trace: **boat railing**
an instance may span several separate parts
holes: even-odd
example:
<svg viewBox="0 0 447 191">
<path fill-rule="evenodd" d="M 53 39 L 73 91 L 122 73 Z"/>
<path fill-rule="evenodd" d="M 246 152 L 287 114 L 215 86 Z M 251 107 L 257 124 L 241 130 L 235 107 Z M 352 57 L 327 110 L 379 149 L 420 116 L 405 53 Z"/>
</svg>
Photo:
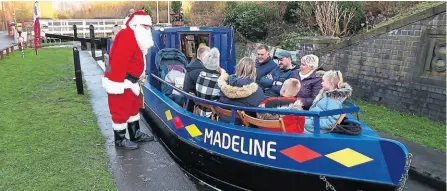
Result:
<svg viewBox="0 0 447 191">
<path fill-rule="evenodd" d="M 343 102 L 344 108 L 332 110 L 317 112 L 319 111 L 295 110 L 284 110 L 271 108 L 253 107 L 246 107 L 226 104 L 215 101 L 206 100 L 184 91 L 181 89 L 167 82 L 156 75 L 152 73 L 151 76 L 162 83 L 174 89 L 178 92 L 185 96 L 186 100 L 186 105 L 188 105 L 191 99 L 195 102 L 207 104 L 231 110 L 231 118 L 230 123 L 235 125 L 235 118 L 237 110 L 253 112 L 260 113 L 273 113 L 283 115 L 308 116 L 315 118 L 314 119 L 314 134 L 316 135 L 320 134 L 320 118 L 328 116 L 344 114 L 349 113 L 355 113 L 359 112 L 360 108 L 352 102 L 346 100 Z M 151 84 L 150 83 L 151 79 L 150 77 L 147 83 Z"/>
</svg>

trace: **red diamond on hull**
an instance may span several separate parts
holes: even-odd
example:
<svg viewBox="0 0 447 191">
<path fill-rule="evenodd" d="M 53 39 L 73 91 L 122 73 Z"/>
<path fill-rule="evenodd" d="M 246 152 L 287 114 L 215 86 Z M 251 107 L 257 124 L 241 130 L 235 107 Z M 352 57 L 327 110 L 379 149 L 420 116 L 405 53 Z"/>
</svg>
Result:
<svg viewBox="0 0 447 191">
<path fill-rule="evenodd" d="M 302 145 L 297 145 L 283 150 L 282 149 L 281 153 L 300 163 L 302 163 L 322 156 L 318 153 Z"/>
</svg>

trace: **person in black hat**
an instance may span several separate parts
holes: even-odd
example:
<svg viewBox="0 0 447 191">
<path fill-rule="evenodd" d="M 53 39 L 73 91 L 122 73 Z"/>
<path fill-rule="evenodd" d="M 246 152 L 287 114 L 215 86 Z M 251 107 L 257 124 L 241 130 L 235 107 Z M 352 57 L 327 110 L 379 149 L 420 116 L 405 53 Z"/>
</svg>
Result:
<svg viewBox="0 0 447 191">
<path fill-rule="evenodd" d="M 273 58 L 278 60 L 278 67 L 265 76 L 260 79 L 260 85 L 263 89 L 266 97 L 276 97 L 280 96 L 280 92 L 282 85 L 284 81 L 290 78 L 296 78 L 298 77 L 298 73 L 297 68 L 296 66 L 292 64 L 292 60 L 291 55 L 289 51 L 280 51 L 282 52 L 277 52 L 277 53 Z"/>
</svg>

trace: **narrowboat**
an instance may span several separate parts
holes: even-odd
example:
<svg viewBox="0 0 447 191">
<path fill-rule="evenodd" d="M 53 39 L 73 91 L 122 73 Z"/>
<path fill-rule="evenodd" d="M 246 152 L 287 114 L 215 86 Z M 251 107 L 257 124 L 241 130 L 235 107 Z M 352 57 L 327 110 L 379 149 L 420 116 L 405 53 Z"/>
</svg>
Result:
<svg viewBox="0 0 447 191">
<path fill-rule="evenodd" d="M 219 190 L 322 190 L 399 190 L 403 188 L 407 176 L 411 154 L 402 143 L 381 137 L 364 123 L 360 122 L 362 130 L 361 134 L 355 136 L 320 132 L 318 118 L 338 114 L 346 114 L 347 119 L 358 119 L 352 114 L 359 112 L 360 108 L 350 101 L 344 101 L 345 108 L 336 110 L 322 112 L 279 110 L 275 109 L 232 106 L 199 98 L 185 92 L 161 78 L 157 56 L 162 49 L 176 49 L 182 52 L 188 60 L 193 59 L 197 46 L 202 43 L 219 49 L 221 53 L 220 64 L 230 74 L 234 72 L 236 57 L 233 28 L 229 27 L 153 27 L 153 36 L 155 45 L 147 56 L 147 81 L 142 85 L 145 107 L 141 112 L 150 126 L 151 130 L 180 166 L 190 175 Z M 242 111 L 274 113 L 287 115 L 313 116 L 316 122 L 313 134 L 295 134 L 279 132 L 273 132 L 255 128 L 248 128 L 234 123 L 238 110 Z M 162 86 L 168 86 L 186 97 L 186 102 L 200 103 L 228 109 L 232 122 L 226 123 L 199 116 L 194 114 L 172 100 L 161 90 Z"/>
</svg>

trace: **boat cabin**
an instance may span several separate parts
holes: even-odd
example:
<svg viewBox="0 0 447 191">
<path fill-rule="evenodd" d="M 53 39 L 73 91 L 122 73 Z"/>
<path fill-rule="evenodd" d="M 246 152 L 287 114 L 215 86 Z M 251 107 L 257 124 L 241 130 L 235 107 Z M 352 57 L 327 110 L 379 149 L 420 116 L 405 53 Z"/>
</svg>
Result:
<svg viewBox="0 0 447 191">
<path fill-rule="evenodd" d="M 163 27 L 155 26 L 152 31 L 153 38 L 155 45 L 151 50 L 146 57 L 151 66 L 155 66 L 154 60 L 157 52 L 162 49 L 167 48 L 175 48 L 180 50 L 187 58 L 189 62 L 195 58 L 198 47 L 203 44 L 211 48 L 216 47 L 219 51 L 221 55 L 220 62 L 220 67 L 226 70 L 229 74 L 233 74 L 236 63 L 236 57 L 235 44 L 233 40 L 233 32 L 232 28 L 226 27 Z M 157 72 L 156 68 L 152 67 L 148 74 L 151 73 Z"/>
</svg>

